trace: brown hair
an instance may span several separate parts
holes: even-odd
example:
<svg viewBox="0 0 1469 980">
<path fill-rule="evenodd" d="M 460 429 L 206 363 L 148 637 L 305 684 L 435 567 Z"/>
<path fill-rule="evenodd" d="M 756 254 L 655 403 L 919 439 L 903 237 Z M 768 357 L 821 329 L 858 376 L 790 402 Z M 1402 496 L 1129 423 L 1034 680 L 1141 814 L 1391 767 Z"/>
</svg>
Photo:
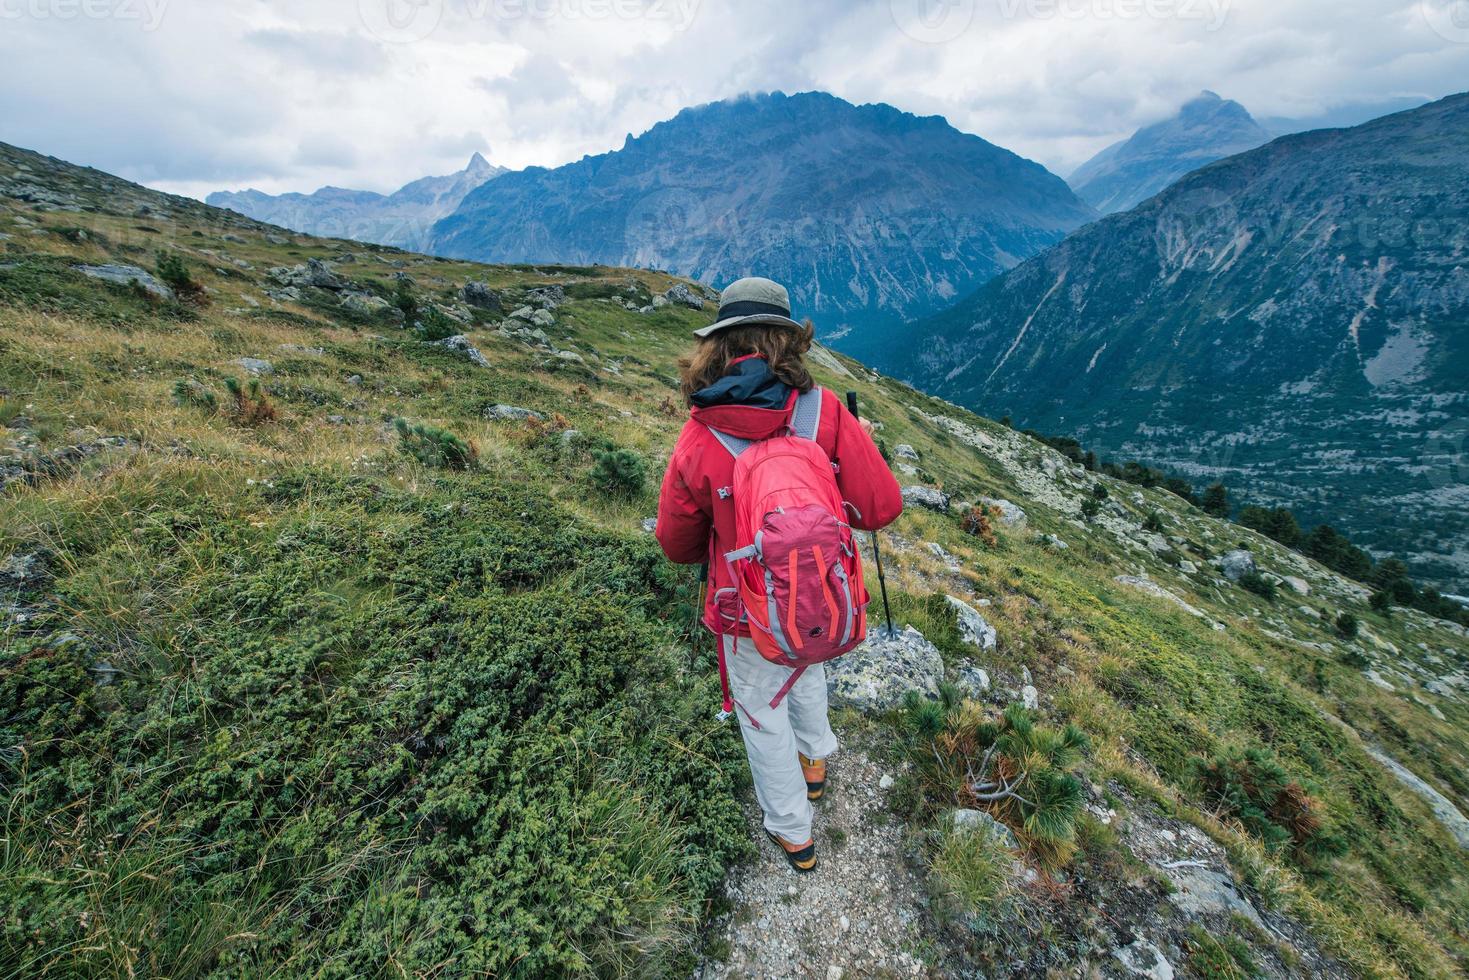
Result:
<svg viewBox="0 0 1469 980">
<path fill-rule="evenodd" d="M 731 361 L 748 354 L 760 354 L 766 359 L 773 374 L 782 382 L 803 393 L 812 389 L 814 383 L 802 359 L 811 346 L 814 335 L 814 326 L 808 318 L 800 329 L 776 324 L 756 324 L 727 328 L 700 340 L 692 352 L 679 361 L 682 394 L 686 403 L 691 404 L 692 395 L 723 377 L 727 372 Z"/>
</svg>

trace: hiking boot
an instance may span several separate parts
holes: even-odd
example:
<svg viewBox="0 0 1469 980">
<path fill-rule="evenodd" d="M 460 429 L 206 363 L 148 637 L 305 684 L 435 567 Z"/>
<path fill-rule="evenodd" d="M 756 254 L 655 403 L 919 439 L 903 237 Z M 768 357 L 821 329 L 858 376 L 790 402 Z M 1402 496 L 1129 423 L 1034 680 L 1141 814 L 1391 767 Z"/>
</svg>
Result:
<svg viewBox="0 0 1469 980">
<path fill-rule="evenodd" d="M 818 800 L 823 796 L 826 782 L 826 765 L 824 759 L 811 759 L 802 754 L 798 754 L 807 788 L 807 796 L 810 801 Z"/>
<path fill-rule="evenodd" d="M 795 871 L 802 873 L 813 871 L 817 863 L 814 840 L 809 840 L 803 845 L 793 845 L 777 835 L 767 830 L 767 834 L 773 842 L 780 846 L 788 862 Z"/>
</svg>

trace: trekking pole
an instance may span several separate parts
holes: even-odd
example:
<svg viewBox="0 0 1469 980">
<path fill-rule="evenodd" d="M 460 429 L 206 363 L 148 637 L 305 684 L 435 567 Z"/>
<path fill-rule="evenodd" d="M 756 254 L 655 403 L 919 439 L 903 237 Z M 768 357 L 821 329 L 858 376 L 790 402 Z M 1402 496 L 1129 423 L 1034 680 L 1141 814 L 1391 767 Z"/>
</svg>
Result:
<svg viewBox="0 0 1469 980">
<path fill-rule="evenodd" d="M 896 632 L 893 626 L 886 587 L 883 567 L 880 554 L 877 530 L 870 532 L 886 623 L 886 635 L 890 637 L 895 636 Z M 858 411 L 857 396 L 856 391 L 848 391 L 846 395 L 847 405 L 854 418 L 860 418 Z"/>
</svg>

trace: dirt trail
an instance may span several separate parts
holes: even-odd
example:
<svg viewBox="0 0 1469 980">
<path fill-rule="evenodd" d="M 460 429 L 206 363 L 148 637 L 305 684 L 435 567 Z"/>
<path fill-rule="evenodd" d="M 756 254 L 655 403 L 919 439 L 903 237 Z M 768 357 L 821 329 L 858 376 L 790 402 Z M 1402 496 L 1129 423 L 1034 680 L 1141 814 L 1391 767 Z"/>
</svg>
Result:
<svg viewBox="0 0 1469 980">
<path fill-rule="evenodd" d="M 871 977 L 938 976 L 921 959 L 925 946 L 922 928 L 925 901 L 922 883 L 907 857 L 902 822 L 889 815 L 883 778 L 897 774 L 873 761 L 859 746 L 846 745 L 830 760 L 827 797 L 817 805 L 814 835 L 821 862 L 816 872 L 802 875 L 792 871 L 760 828 L 760 812 L 751 792 L 744 804 L 758 851 L 756 861 L 733 870 L 725 886 L 734 910 L 713 926 L 712 947 L 728 946 L 726 961 L 704 963 L 695 975 L 701 980 L 730 977 L 844 979 Z"/>
</svg>

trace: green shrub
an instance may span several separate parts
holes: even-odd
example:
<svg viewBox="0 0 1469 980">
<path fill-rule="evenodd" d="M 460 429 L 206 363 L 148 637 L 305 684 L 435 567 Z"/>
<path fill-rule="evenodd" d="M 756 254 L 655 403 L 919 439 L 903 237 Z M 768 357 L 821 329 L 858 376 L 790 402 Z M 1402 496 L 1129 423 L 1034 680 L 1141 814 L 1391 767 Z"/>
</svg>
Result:
<svg viewBox="0 0 1469 980">
<path fill-rule="evenodd" d="M 1094 496 L 1083 498 L 1080 505 L 1080 511 L 1084 521 L 1091 522 L 1100 514 L 1101 506 L 1100 499 Z"/>
<path fill-rule="evenodd" d="M 1292 778 L 1268 750 L 1260 748 L 1239 749 L 1233 748 L 1207 759 L 1196 758 L 1192 766 L 1205 802 L 1234 816 L 1269 848 L 1290 850 L 1300 863 L 1308 865 L 1319 859 L 1344 853 L 1346 845 L 1329 824 L 1322 805 L 1301 782 Z"/>
<path fill-rule="evenodd" d="M 420 423 L 412 423 L 400 417 L 394 419 L 394 426 L 399 436 L 402 448 L 426 467 L 463 470 L 473 469 L 478 459 L 478 452 L 474 444 L 444 429 Z"/>
<path fill-rule="evenodd" d="M 975 927 L 982 929 L 996 918 L 996 914 L 1011 891 L 1009 876 L 1015 857 L 1001 845 L 993 834 L 975 829 L 950 827 L 944 831 L 931 861 L 936 890 L 944 911 L 962 918 Z"/>
<path fill-rule="evenodd" d="M 460 333 L 462 328 L 458 323 L 434 306 L 430 305 L 421 309 L 413 326 L 414 335 L 421 341 L 432 342 L 443 340 Z"/>
<path fill-rule="evenodd" d="M 1349 639 L 1356 637 L 1359 630 L 1359 623 L 1356 617 L 1348 612 L 1342 612 L 1336 617 L 1334 625 L 1338 634 L 1344 638 Z"/>
<path fill-rule="evenodd" d="M 203 302 L 206 297 L 206 293 L 202 285 L 193 279 L 183 258 L 177 254 L 166 250 L 158 250 L 155 269 L 158 278 L 172 289 L 179 298 L 198 304 Z"/>
<path fill-rule="evenodd" d="M 1212 934 L 1196 922 L 1188 927 L 1186 948 L 1191 969 L 1205 980 L 1250 980 L 1259 974 L 1248 945 L 1236 937 L 1226 934 Z"/>
<path fill-rule="evenodd" d="M 96 684 L 96 639 L 85 627 L 117 612 L 83 568 L 54 583 L 67 608 L 66 629 L 87 639 L 53 646 L 43 636 L 8 642 L 0 684 L 0 743 L 18 750 L 0 754 L 0 834 L 6 841 L 0 878 L 0 972 L 17 976 L 379 976 L 387 958 L 409 975 L 527 976 L 688 975 L 696 918 L 719 891 L 726 865 L 746 855 L 748 829 L 736 797 L 745 766 L 735 729 L 712 722 L 719 689 L 707 662 L 692 673 L 660 620 L 675 599 L 656 545 L 581 525 L 535 491 L 463 481 L 401 493 L 390 484 L 298 474 L 243 502 L 148 489 L 154 521 L 138 536 L 131 521 L 95 544 L 174 601 L 156 629 L 180 654 L 172 667 L 148 634 L 108 651 L 117 679 Z M 580 560 L 595 553 L 628 592 L 567 587 Z"/>
<path fill-rule="evenodd" d="M 1144 530 L 1155 533 L 1161 533 L 1164 529 L 1164 524 L 1161 512 L 1155 509 L 1148 514 L 1143 523 Z"/>
<path fill-rule="evenodd" d="M 1276 597 L 1276 587 L 1273 581 L 1257 571 L 1250 571 L 1245 573 L 1239 578 L 1238 583 L 1244 589 L 1265 599 L 1272 600 Z"/>
<path fill-rule="evenodd" d="M 647 468 L 642 456 L 625 448 L 598 452 L 589 478 L 594 486 L 615 496 L 634 497 L 643 493 L 647 480 Z"/>
<path fill-rule="evenodd" d="M 276 420 L 277 411 L 267 396 L 259 380 L 253 378 L 243 383 L 232 377 L 226 377 L 224 381 L 225 388 L 231 399 L 231 404 L 228 411 L 232 421 L 239 425 L 252 427 Z"/>
<path fill-rule="evenodd" d="M 213 392 L 195 379 L 177 379 L 172 390 L 173 402 L 181 407 L 191 407 L 198 408 L 211 412 L 217 410 L 217 398 Z"/>
<path fill-rule="evenodd" d="M 1014 703 L 997 718 L 989 717 L 982 706 L 970 700 L 951 705 L 914 698 L 907 700 L 902 724 L 912 742 L 914 761 L 926 776 L 936 798 L 986 810 L 1011 827 L 1036 860 L 1051 868 L 1066 863 L 1076 851 L 1075 822 L 1082 808 L 1082 785 L 1072 772 L 1088 743 L 1085 734 L 1073 724 L 1058 729 L 1036 723 L 1036 713 Z"/>
<path fill-rule="evenodd" d="M 1393 602 L 1392 595 L 1388 592 L 1384 590 L 1379 590 L 1372 593 L 1369 600 L 1369 604 L 1370 608 L 1379 613 L 1385 615 L 1389 613 Z"/>
</svg>

